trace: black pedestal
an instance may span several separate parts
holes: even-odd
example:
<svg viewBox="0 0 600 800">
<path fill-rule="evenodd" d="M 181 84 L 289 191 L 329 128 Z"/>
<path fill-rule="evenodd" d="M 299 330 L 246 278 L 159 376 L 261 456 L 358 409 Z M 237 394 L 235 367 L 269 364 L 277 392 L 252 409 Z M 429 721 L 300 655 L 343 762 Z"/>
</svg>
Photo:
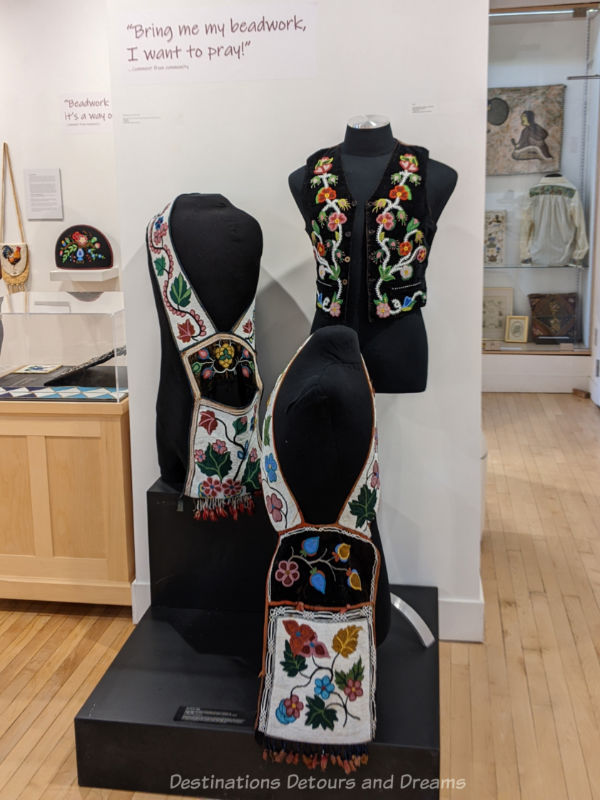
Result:
<svg viewBox="0 0 600 800">
<path fill-rule="evenodd" d="M 149 551 L 152 606 L 161 606 L 203 609 L 209 611 L 229 611 L 241 608 L 262 614 L 264 609 L 266 578 L 270 561 L 276 546 L 277 535 L 267 515 L 263 498 L 258 496 L 253 515 L 242 514 L 237 520 L 226 518 L 215 521 L 195 521 L 194 516 L 194 501 L 186 497 L 179 498 L 178 492 L 161 480 L 157 480 L 147 493 L 149 536 Z"/>
<path fill-rule="evenodd" d="M 159 480 L 147 492 L 152 605 L 74 720 L 79 785 L 207 798 L 257 800 L 324 797 L 330 800 L 345 798 L 399 797 L 432 800 L 440 795 L 436 789 L 426 788 L 439 778 L 438 646 L 425 650 L 408 622 L 395 610 L 389 636 L 378 649 L 377 676 L 377 738 L 369 747 L 369 764 L 347 778 L 337 766 L 311 773 L 302 765 L 292 767 L 263 762 L 253 729 L 257 703 L 262 650 L 265 579 L 277 539 L 260 497 L 254 516 L 201 523 L 193 520 L 193 502 Z M 395 586 L 393 590 L 417 610 L 437 636 L 437 590 L 432 588 Z"/>
<path fill-rule="evenodd" d="M 344 798 L 400 797 L 432 800 L 440 795 L 436 789 L 424 788 L 439 778 L 438 644 L 425 651 L 411 626 L 395 611 L 390 635 L 378 651 L 377 678 L 377 738 L 370 746 L 369 764 L 347 778 L 340 769 L 329 767 L 324 773 L 263 762 L 253 733 L 262 637 L 262 614 L 247 613 L 243 616 L 199 610 L 156 607 L 149 610 L 77 716 L 75 726 L 79 783 L 84 786 L 217 798 L 240 798 L 251 800 L 324 797 L 333 800 Z M 437 590 L 429 588 L 395 586 L 394 591 L 417 610 L 437 635 Z M 184 707 L 193 707 L 197 722 L 180 719 Z"/>
</svg>

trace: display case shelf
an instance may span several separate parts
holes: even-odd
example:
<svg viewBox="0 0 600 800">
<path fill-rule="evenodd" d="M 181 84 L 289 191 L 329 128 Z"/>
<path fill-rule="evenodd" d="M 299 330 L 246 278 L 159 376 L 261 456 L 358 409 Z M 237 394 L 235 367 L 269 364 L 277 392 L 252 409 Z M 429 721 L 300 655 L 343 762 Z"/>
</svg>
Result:
<svg viewBox="0 0 600 800">
<path fill-rule="evenodd" d="M 541 265 L 527 264 L 511 264 L 507 265 L 493 264 L 485 264 L 483 268 L 487 271 L 515 270 L 519 271 L 532 270 L 559 270 L 579 272 L 580 271 L 584 271 L 588 269 L 588 265 Z"/>
<path fill-rule="evenodd" d="M 547 344 L 539 344 L 534 342 L 518 343 L 512 343 L 501 341 L 488 340 L 483 342 L 483 352 L 487 354 L 490 353 L 501 353 L 507 355 L 577 355 L 586 356 L 590 354 L 590 348 L 581 343 Z"/>
<path fill-rule="evenodd" d="M 117 279 L 119 276 L 119 268 L 115 266 L 110 268 L 92 269 L 54 269 L 50 271 L 50 281 L 73 282 L 77 283 L 84 282 L 104 282 Z"/>
</svg>

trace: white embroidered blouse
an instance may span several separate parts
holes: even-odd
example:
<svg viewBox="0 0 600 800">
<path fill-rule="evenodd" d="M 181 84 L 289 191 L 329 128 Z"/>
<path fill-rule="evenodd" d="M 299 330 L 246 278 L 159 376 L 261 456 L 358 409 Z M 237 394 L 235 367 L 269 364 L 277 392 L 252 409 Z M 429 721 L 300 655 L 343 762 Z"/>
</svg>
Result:
<svg viewBox="0 0 600 800">
<path fill-rule="evenodd" d="M 588 250 L 585 219 L 580 197 L 574 185 L 566 177 L 543 177 L 529 192 L 521 223 L 520 255 L 522 263 L 530 260 L 532 264 L 548 266 L 562 266 L 583 260 Z"/>
</svg>

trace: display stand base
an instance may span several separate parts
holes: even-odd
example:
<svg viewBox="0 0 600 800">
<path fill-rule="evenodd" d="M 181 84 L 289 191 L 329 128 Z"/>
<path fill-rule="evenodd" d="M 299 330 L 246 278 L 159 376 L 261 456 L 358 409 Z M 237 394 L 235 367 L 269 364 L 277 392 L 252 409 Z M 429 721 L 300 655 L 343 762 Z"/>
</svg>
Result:
<svg viewBox="0 0 600 800">
<path fill-rule="evenodd" d="M 439 684 L 437 643 L 425 650 L 410 623 L 400 614 L 394 611 L 390 633 L 378 651 L 377 674 L 377 738 L 369 747 L 369 764 L 347 777 L 340 768 L 329 766 L 325 772 L 310 772 L 302 766 L 286 766 L 263 761 L 252 731 L 258 695 L 263 615 L 255 612 L 217 612 L 156 606 L 147 612 L 75 719 L 76 748 L 79 783 L 84 786 L 209 798 L 238 798 L 245 800 L 270 800 L 324 797 L 330 800 L 345 798 L 399 797 L 432 800 L 439 797 Z M 392 591 L 416 609 L 437 637 L 437 592 L 434 588 L 391 586 Z"/>
</svg>

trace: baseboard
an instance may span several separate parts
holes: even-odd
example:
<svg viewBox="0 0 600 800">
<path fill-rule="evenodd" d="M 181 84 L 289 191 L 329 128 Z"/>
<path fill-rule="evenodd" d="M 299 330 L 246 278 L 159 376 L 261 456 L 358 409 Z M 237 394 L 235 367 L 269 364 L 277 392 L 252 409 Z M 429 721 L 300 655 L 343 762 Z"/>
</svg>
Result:
<svg viewBox="0 0 600 800">
<path fill-rule="evenodd" d="M 513 354 L 483 353 L 482 360 L 482 392 L 516 392 L 569 393 L 575 388 L 587 390 L 592 372 L 592 361 L 590 355 L 574 355 L 563 353 L 556 355 Z"/>
<path fill-rule="evenodd" d="M 484 602 L 483 591 L 480 584 L 480 595 L 478 599 L 456 598 L 439 598 L 439 636 L 441 640 L 480 642 L 484 641 Z"/>
<path fill-rule="evenodd" d="M 145 612 L 151 606 L 151 598 L 150 583 L 141 581 L 135 579 L 131 586 L 132 608 L 132 616 L 134 624 L 137 624 Z"/>
</svg>

